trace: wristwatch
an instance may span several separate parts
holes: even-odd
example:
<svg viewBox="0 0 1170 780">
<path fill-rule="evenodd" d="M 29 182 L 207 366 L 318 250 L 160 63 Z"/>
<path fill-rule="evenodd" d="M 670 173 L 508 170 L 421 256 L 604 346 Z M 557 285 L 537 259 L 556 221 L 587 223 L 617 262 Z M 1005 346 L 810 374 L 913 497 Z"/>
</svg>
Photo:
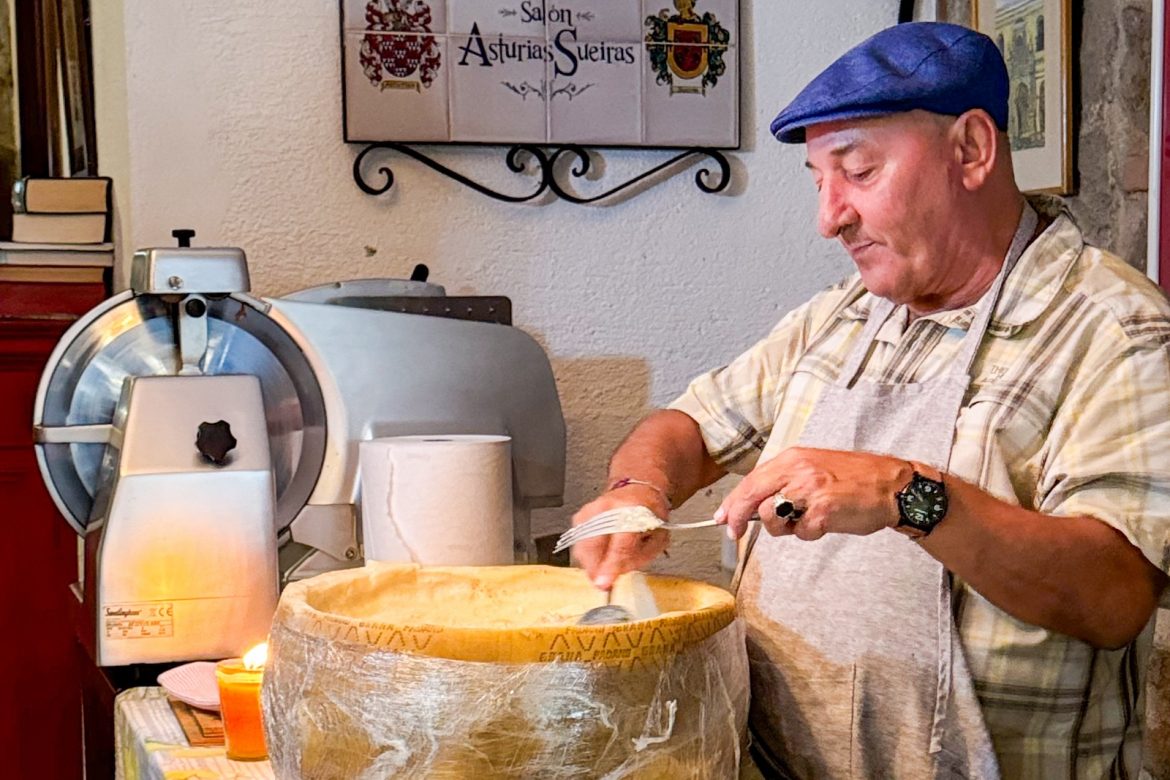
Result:
<svg viewBox="0 0 1170 780">
<path fill-rule="evenodd" d="M 945 518 L 948 507 L 948 499 L 944 481 L 932 479 L 915 470 L 909 483 L 895 495 L 899 513 L 899 519 L 896 529 L 914 538 L 919 538 L 927 535 Z"/>
</svg>

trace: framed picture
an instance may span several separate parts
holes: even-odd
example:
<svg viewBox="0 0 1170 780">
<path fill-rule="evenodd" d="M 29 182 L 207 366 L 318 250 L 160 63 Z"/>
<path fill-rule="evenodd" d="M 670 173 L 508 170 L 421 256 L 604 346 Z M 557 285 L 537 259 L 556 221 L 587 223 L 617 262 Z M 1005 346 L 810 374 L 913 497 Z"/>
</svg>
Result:
<svg viewBox="0 0 1170 780">
<path fill-rule="evenodd" d="M 68 171 L 70 176 L 97 176 L 91 63 L 89 49 L 88 20 L 88 3 L 84 0 L 59 0 L 60 64 L 65 136 L 68 152 Z"/>
<path fill-rule="evenodd" d="M 1017 182 L 1023 191 L 1070 194 L 1074 191 L 1072 119 L 1072 54 L 1070 0 L 973 0 L 972 25 L 993 39 L 1004 56 L 1010 78 L 1009 133 Z"/>
<path fill-rule="evenodd" d="M 339 0 L 341 15 L 343 133 L 350 143 L 584 144 L 613 147 L 686 148 L 694 146 L 731 149 L 739 147 L 739 0 L 573 0 L 567 3 L 538 0 Z"/>
</svg>

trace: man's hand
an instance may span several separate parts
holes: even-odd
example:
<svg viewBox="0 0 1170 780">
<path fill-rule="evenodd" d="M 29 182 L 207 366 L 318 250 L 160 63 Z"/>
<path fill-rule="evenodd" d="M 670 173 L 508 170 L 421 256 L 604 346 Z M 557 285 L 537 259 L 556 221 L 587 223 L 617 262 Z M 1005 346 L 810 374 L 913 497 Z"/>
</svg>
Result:
<svg viewBox="0 0 1170 780">
<path fill-rule="evenodd" d="M 572 547 L 573 555 L 597 588 L 608 591 L 618 575 L 641 568 L 658 556 L 669 544 L 669 533 L 660 530 L 637 534 L 628 533 L 607 535 L 585 539 Z M 603 494 L 579 510 L 572 519 L 572 525 L 576 526 L 604 511 L 625 506 L 645 506 L 663 519 L 668 519 L 670 509 L 663 495 L 648 486 L 631 484 Z"/>
<path fill-rule="evenodd" d="M 897 524 L 899 517 L 895 496 L 912 479 L 913 467 L 908 461 L 876 454 L 795 447 L 784 450 L 774 458 L 758 466 L 725 497 L 715 517 L 727 521 L 729 537 L 737 538 L 744 533 L 751 514 L 758 512 L 768 532 L 775 536 L 792 534 L 803 540 L 815 540 L 828 533 L 866 535 Z M 797 521 L 787 521 L 776 517 L 773 500 L 779 493 L 804 512 Z"/>
<path fill-rule="evenodd" d="M 1008 503 L 963 480 L 947 476 L 949 507 L 946 519 L 928 536 L 918 540 L 920 547 L 986 599 L 1018 620 L 1073 636 L 1101 649 L 1122 648 L 1144 629 L 1168 580 L 1120 531 L 1093 517 L 1048 515 Z M 815 540 L 827 533 L 869 534 L 897 524 L 899 516 L 895 496 L 911 479 L 915 467 L 933 477 L 927 466 L 881 455 L 791 447 L 752 471 L 724 500 L 716 516 L 725 516 L 731 535 L 742 536 L 751 514 L 758 510 L 769 533 Z M 776 520 L 772 501 L 778 492 L 806 511 L 796 522 Z"/>
<path fill-rule="evenodd" d="M 667 490 L 676 505 L 681 505 L 698 489 L 712 483 L 725 473 L 707 452 L 698 424 L 685 413 L 674 410 L 659 410 L 646 417 L 619 446 L 610 462 L 609 479 L 628 482 L 624 486 L 607 492 L 579 510 L 572 520 L 574 527 L 606 510 L 624 506 L 643 506 L 665 520 L 669 516 L 670 504 L 666 496 Z M 645 566 L 667 547 L 669 536 L 664 530 L 645 534 L 625 534 L 597 537 L 583 541 L 573 547 L 574 556 L 598 588 L 609 590 L 618 574 Z M 662 487 L 661 491 L 647 485 L 629 481 L 631 478 Z"/>
</svg>

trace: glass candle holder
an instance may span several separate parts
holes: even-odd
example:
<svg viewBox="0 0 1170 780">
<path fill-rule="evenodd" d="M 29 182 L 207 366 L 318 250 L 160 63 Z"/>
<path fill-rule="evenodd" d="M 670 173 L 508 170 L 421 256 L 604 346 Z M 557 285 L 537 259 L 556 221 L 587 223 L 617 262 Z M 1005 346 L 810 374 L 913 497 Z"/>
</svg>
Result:
<svg viewBox="0 0 1170 780">
<path fill-rule="evenodd" d="M 260 696 L 263 668 L 248 669 L 240 657 L 217 662 L 216 675 L 219 692 L 227 758 L 242 761 L 262 760 L 268 757 L 264 735 Z"/>
</svg>

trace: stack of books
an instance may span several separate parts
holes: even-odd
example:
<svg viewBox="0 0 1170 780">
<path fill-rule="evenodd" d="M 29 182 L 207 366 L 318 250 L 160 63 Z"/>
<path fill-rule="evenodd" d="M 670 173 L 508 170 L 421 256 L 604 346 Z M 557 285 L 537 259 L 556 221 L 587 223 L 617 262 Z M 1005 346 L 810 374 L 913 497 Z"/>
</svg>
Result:
<svg viewBox="0 0 1170 780">
<path fill-rule="evenodd" d="M 113 244 L 109 243 L 111 192 L 111 180 L 106 177 L 78 178 L 50 178 L 26 177 L 14 183 L 12 192 L 13 216 L 12 241 L 0 241 L 0 297 L 4 298 L 3 314 L 20 314 L 10 309 L 22 309 L 22 301 L 33 307 L 40 306 L 45 298 L 54 298 L 61 302 L 76 295 L 89 301 L 97 291 L 107 292 L 114 260 Z"/>
</svg>

